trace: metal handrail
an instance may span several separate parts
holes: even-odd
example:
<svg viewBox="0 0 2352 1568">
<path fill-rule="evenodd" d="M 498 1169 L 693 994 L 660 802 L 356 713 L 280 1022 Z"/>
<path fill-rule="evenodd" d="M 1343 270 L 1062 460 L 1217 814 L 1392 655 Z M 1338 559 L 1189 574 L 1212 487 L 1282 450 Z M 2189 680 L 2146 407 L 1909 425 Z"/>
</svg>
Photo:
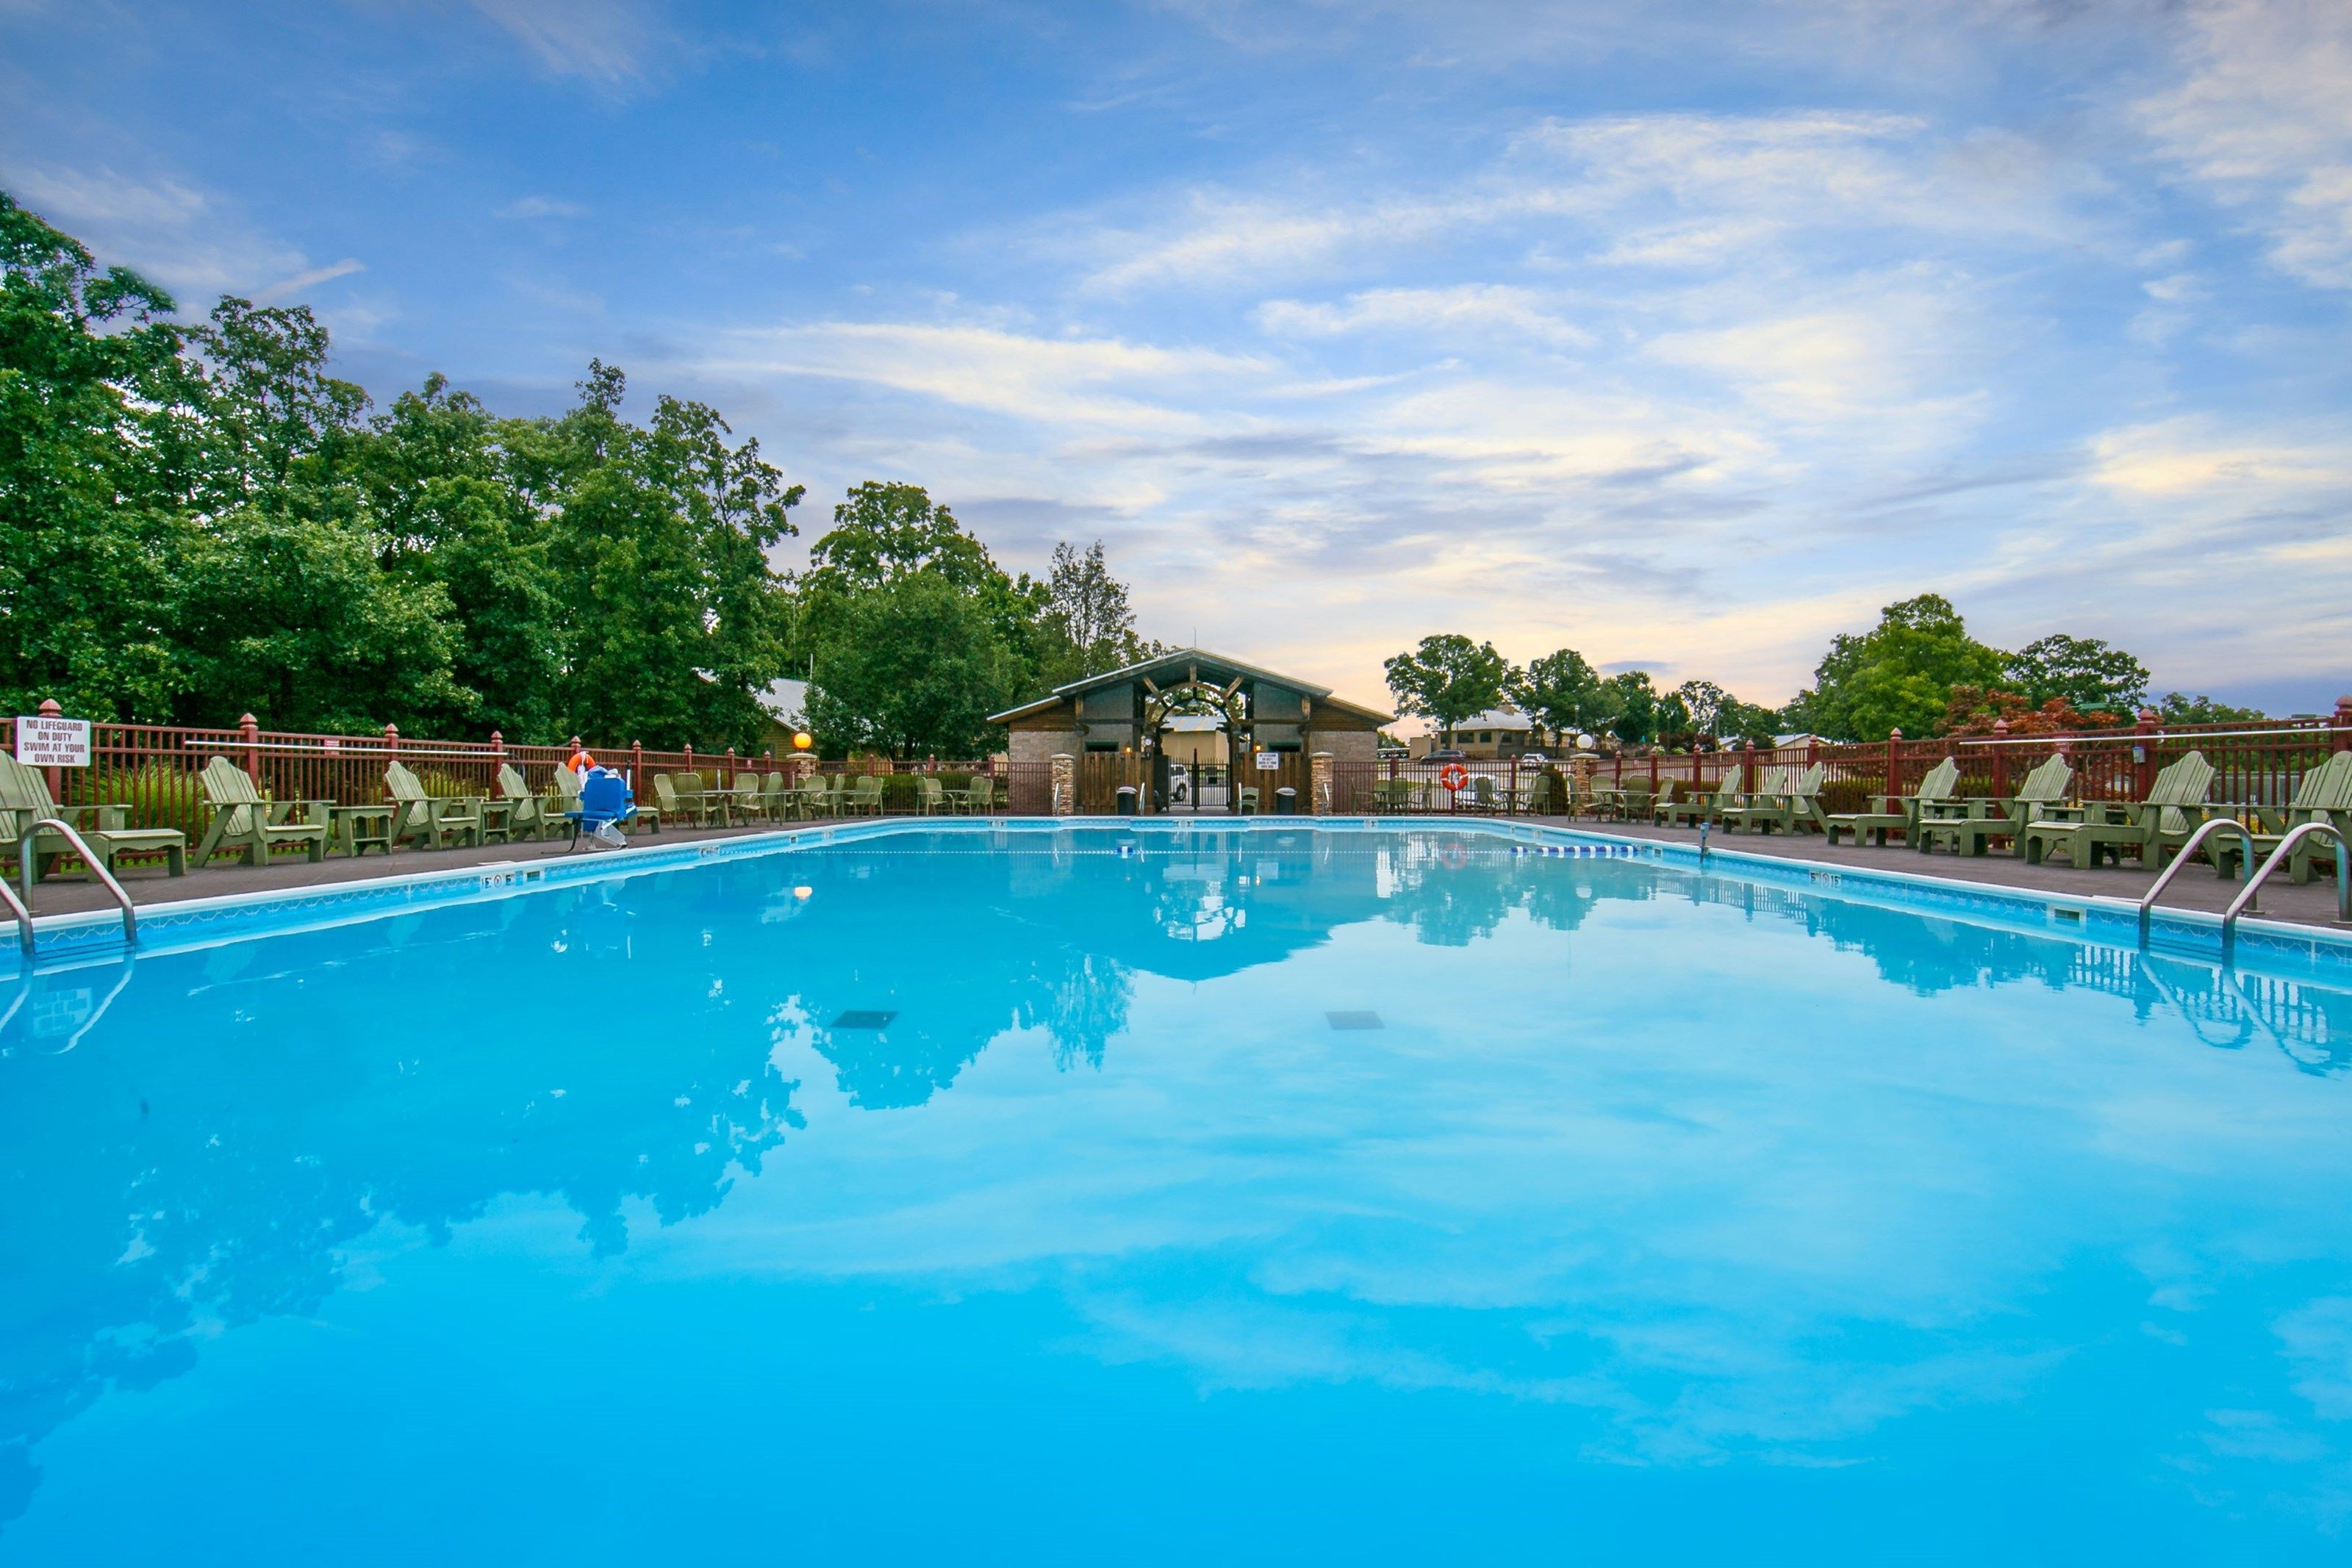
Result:
<svg viewBox="0 0 2352 1568">
<path fill-rule="evenodd" d="M 27 963 L 35 956 L 35 936 L 32 915 L 26 903 L 0 878 L 0 903 L 5 903 L 18 925 L 20 945 Z M 28 843 L 20 839 L 20 854 L 31 853 Z"/>
<path fill-rule="evenodd" d="M 2231 907 L 2233 915 L 2241 904 L 2251 908 L 2258 880 L 2252 873 L 2256 847 L 2252 833 L 2241 822 L 2230 817 L 2217 817 L 2200 825 L 2168 865 L 2162 870 L 2138 904 L 2138 946 L 2144 951 L 2149 944 L 2152 910 L 2159 895 L 2182 869 L 2191 862 L 2208 839 L 2223 831 L 2234 831 L 2241 837 L 2242 855 L 2248 876 L 2248 889 Z M 2224 956 L 2229 946 L 2229 924 L 2224 918 Z"/>
<path fill-rule="evenodd" d="M 137 917 L 134 905 L 126 891 L 79 832 L 69 823 L 54 817 L 38 819 L 20 838 L 21 872 L 26 904 L 29 904 L 36 873 L 36 842 L 39 832 L 51 830 L 65 839 L 114 899 L 121 910 L 126 946 L 135 946 L 137 936 Z M 31 948 L 29 936 L 25 947 L 29 955 Z"/>
<path fill-rule="evenodd" d="M 2316 819 L 2299 824 L 2288 832 L 2259 869 L 2250 873 L 2246 888 L 2225 912 L 2222 921 L 2222 944 L 2225 959 L 2232 948 L 2235 923 L 2242 913 L 2255 908 L 2253 898 L 2263 881 L 2290 857 L 2296 845 L 2307 838 L 2323 835 L 2336 841 L 2337 907 L 2337 922 L 2352 924 L 2352 843 L 2348 843 L 2344 832 L 2326 820 Z"/>
</svg>

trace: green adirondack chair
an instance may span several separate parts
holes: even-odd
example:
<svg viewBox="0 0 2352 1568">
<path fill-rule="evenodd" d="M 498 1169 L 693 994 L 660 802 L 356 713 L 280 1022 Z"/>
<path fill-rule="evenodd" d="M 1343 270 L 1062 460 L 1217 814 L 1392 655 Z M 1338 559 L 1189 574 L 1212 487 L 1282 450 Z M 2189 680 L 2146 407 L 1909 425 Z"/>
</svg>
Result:
<svg viewBox="0 0 2352 1568">
<path fill-rule="evenodd" d="M 1939 843 L 1948 843 L 1956 853 L 1971 857 L 1982 856 L 1994 839 L 2009 839 L 2012 856 L 2023 854 L 2022 834 L 2027 823 L 2064 803 L 2072 788 L 2074 768 L 2063 757 L 2053 755 L 2035 768 L 2011 799 L 1972 799 L 1966 817 L 1927 819 L 1920 823 L 1921 849 L 1931 850 Z"/>
<path fill-rule="evenodd" d="M 393 843 L 411 843 L 420 848 L 440 848 L 453 841 L 471 846 L 483 842 L 484 799 L 477 796 L 434 797 L 405 765 L 394 759 L 386 766 L 385 779 L 388 797 L 395 809 L 391 832 Z"/>
<path fill-rule="evenodd" d="M 1806 828 L 1819 828 L 1826 831 L 1826 821 L 1817 800 L 1826 775 L 1825 767 L 1815 762 L 1802 769 L 1789 766 L 1768 770 L 1765 786 L 1753 800 L 1721 813 L 1727 831 L 1793 833 Z"/>
<path fill-rule="evenodd" d="M 265 802 L 250 776 L 226 757 L 214 757 L 199 776 L 209 820 L 194 858 L 200 868 L 207 865 L 217 852 L 234 850 L 247 865 L 267 865 L 273 845 L 283 842 L 302 844 L 311 863 L 322 862 L 331 830 L 331 803 L 324 801 Z"/>
<path fill-rule="evenodd" d="M 536 839 L 552 835 L 557 830 L 555 816 L 545 799 L 530 791 L 520 772 L 512 764 L 501 764 L 497 777 L 501 799 L 508 806 L 509 837 Z"/>
<path fill-rule="evenodd" d="M 172 829 L 135 829 L 128 825 L 130 808 L 127 804 L 92 804 L 61 808 L 51 799 L 44 773 L 0 752 L 0 815 L 7 818 L 7 826 L 0 831 L 0 853 L 14 848 L 26 883 L 38 882 L 44 860 L 76 851 L 54 830 L 35 831 L 33 824 L 42 819 L 54 819 L 70 825 L 88 843 L 90 855 L 110 872 L 119 855 L 163 852 L 169 876 L 184 875 L 187 867 L 185 834 Z"/>
<path fill-rule="evenodd" d="M 2257 856 L 2267 857 L 2293 829 L 2313 820 L 2323 820 L 2352 837 L 2352 750 L 2333 754 L 2323 766 L 2305 771 L 2290 801 L 2283 807 L 2255 807 L 2253 836 Z M 2333 842 L 2315 837 L 2298 846 L 2287 867 L 2291 883 L 2307 884 L 2318 866 L 2334 867 L 2336 848 Z M 2210 841 L 2207 848 L 2225 875 L 2229 875 L 2243 848 L 2237 837 L 2224 834 Z"/>
<path fill-rule="evenodd" d="M 2123 852 L 2129 851 L 2150 871 L 2160 865 L 2168 849 L 2177 850 L 2200 823 L 2215 813 L 2207 803 L 2215 771 L 2200 751 L 2192 750 L 2160 771 L 2145 800 L 2137 802 L 2088 802 L 2071 810 L 2053 810 L 2028 823 L 2024 831 L 2024 857 L 2029 863 L 2041 864 L 2053 851 L 2064 851 L 2074 867 L 2087 869 L 2106 861 L 2119 864 Z"/>
<path fill-rule="evenodd" d="M 1738 806 L 1741 797 L 1741 779 L 1739 771 L 1736 769 L 1727 773 L 1713 791 L 1694 791 L 1680 799 L 1668 799 L 1661 801 L 1654 808 L 1654 820 L 1661 825 L 1673 826 L 1687 824 L 1695 827 L 1701 823 L 1718 820 L 1722 813 Z"/>
<path fill-rule="evenodd" d="M 1874 809 L 1865 812 L 1826 814 L 1822 825 L 1829 844 L 1835 845 L 1839 832 L 1849 832 L 1857 847 L 1865 841 L 1885 847 L 1889 831 L 1902 831 L 1916 848 L 1919 840 L 1914 830 L 1925 812 L 1945 811 L 1956 804 L 1953 795 L 1958 783 L 1958 759 L 1947 757 L 1927 774 L 1916 793 L 1908 796 L 1881 795 L 1873 797 Z"/>
</svg>

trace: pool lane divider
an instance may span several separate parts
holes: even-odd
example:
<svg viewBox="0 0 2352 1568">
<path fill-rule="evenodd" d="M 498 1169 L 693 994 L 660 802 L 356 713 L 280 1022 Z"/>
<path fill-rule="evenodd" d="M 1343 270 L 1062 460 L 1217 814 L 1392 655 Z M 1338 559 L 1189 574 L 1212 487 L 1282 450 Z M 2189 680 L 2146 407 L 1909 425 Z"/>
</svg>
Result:
<svg viewBox="0 0 2352 1568">
<path fill-rule="evenodd" d="M 1010 841 L 1087 830 L 1127 833 L 1127 842 L 1266 834 L 1447 833 L 1503 839 L 1517 856 L 1642 861 L 1690 873 L 1876 905 L 1903 912 L 1987 923 L 2116 947 L 2137 946 L 2137 904 L 2126 899 L 2062 895 L 1898 871 L 1758 854 L 1717 845 L 1700 847 L 1581 829 L 1489 819 L 1440 822 L 1425 817 L 1347 817 L 1198 820 L 1130 817 L 904 818 L 773 830 L 719 839 L 495 862 L 328 884 L 142 904 L 138 953 L 163 952 L 541 891 L 918 833 L 950 833 Z M 2239 922 L 2237 963 L 2352 983 L 2352 934 L 2251 917 Z M 110 910 L 36 917 L 40 971 L 117 959 L 123 951 L 119 916 Z M 2156 914 L 2151 945 L 2166 956 L 2220 962 L 2221 917 L 2176 908 Z M 0 960 L 0 975 L 22 973 L 22 959 Z"/>
</svg>

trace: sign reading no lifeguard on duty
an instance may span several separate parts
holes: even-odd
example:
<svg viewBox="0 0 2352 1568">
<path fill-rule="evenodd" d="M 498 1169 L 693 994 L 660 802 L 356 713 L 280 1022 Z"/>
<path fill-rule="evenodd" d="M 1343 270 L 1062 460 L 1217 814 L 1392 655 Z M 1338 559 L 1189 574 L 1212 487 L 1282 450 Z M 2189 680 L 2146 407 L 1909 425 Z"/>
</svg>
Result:
<svg viewBox="0 0 2352 1568">
<path fill-rule="evenodd" d="M 20 716 L 14 720 L 15 758 L 21 764 L 42 767 L 88 767 L 90 761 L 91 723 L 86 720 Z"/>
</svg>

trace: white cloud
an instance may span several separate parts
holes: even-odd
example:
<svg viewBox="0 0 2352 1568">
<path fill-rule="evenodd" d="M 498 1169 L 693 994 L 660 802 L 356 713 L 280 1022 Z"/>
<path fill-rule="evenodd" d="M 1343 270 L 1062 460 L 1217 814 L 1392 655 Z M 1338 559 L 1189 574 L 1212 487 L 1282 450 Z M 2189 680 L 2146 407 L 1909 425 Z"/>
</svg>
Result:
<svg viewBox="0 0 2352 1568">
<path fill-rule="evenodd" d="M 551 218 L 575 218 L 587 215 L 589 208 L 580 204 L 533 193 L 498 209 L 496 215 L 502 218 L 523 220 Z"/>
<path fill-rule="evenodd" d="M 322 283 L 365 270 L 364 264 L 353 258 L 347 258 L 338 262 L 309 269 L 257 291 L 254 297 L 258 303 L 274 304 L 289 299 Z"/>
<path fill-rule="evenodd" d="M 608 87 L 619 86 L 645 73 L 656 41 L 653 27 L 629 0 L 467 0 L 478 11 L 511 35 L 548 72 L 581 77 Z"/>
<path fill-rule="evenodd" d="M 2192 8 L 2180 53 L 2184 75 L 2178 83 L 2140 101 L 2137 113 L 2163 152 L 2180 171 L 2242 211 L 2268 242 L 2271 262 L 2292 276 L 2325 287 L 2352 287 L 2352 9 L 2332 0 L 2211 0 Z"/>
<path fill-rule="evenodd" d="M 90 169 L 37 166 L 8 171 L 7 179 L 18 199 L 92 249 L 106 263 L 129 265 L 178 292 L 258 294 L 276 281 L 299 281 L 312 267 L 300 251 L 262 237 L 203 192 L 169 177 L 141 179 L 107 167 Z"/>
<path fill-rule="evenodd" d="M 1307 336 L 1336 336 L 1370 330 L 1454 331 L 1465 329 L 1508 332 L 1559 347 L 1581 347 L 1592 342 L 1592 333 L 1547 309 L 1540 296 L 1528 288 L 1493 284 L 1470 284 L 1441 288 L 1388 288 L 1356 293 L 1341 306 L 1275 300 L 1259 307 L 1258 321 L 1274 333 Z"/>
</svg>

